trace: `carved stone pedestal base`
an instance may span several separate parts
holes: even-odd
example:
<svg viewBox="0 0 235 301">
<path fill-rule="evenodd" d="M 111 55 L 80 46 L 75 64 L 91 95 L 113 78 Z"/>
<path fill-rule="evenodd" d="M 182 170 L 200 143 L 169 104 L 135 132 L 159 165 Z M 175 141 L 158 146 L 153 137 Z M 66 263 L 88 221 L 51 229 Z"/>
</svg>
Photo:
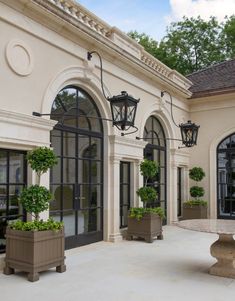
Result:
<svg viewBox="0 0 235 301">
<path fill-rule="evenodd" d="M 233 235 L 227 234 L 220 234 L 218 240 L 212 244 L 210 249 L 211 253 L 211 255 L 217 259 L 217 263 L 216 263 L 210 268 L 209 273 L 213 275 L 224 277 L 233 278 L 235 279 L 235 240 L 233 239 Z"/>
</svg>

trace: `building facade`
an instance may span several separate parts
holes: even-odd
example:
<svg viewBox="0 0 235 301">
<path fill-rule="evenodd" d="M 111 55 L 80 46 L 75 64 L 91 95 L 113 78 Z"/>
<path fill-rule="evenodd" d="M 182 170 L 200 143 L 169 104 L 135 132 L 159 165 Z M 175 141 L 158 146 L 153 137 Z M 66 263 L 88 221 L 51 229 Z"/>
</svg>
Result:
<svg viewBox="0 0 235 301">
<path fill-rule="evenodd" d="M 58 165 L 48 174 L 43 177 L 44 185 L 51 188 L 54 196 L 49 212 L 45 212 L 43 218 L 50 216 L 65 222 L 66 247 L 70 248 L 101 240 L 116 242 L 122 238 L 122 230 L 126 225 L 128 207 L 141 205 L 135 192 L 143 180 L 139 172 L 139 164 L 145 157 L 159 161 L 160 171 L 156 184 L 159 196 L 158 203 L 165 209 L 168 224 L 177 221 L 181 213 L 182 202 L 188 198 L 188 170 L 191 166 L 200 165 L 206 169 L 207 178 L 204 184 L 207 191 L 206 197 L 210 202 L 210 216 L 215 218 L 217 209 L 216 200 L 216 147 L 222 140 L 235 131 L 233 118 L 235 98 L 229 94 L 219 102 L 216 97 L 203 99 L 190 99 L 192 82 L 174 70 L 172 70 L 150 55 L 138 44 L 116 28 L 108 25 L 76 2 L 69 0 L 0 0 L 0 50 L 1 82 L 0 99 L 1 103 L 0 116 L 0 187 L 1 191 L 0 208 L 0 244 L 4 251 L 4 229 L 6 222 L 22 216 L 23 212 L 18 203 L 17 196 L 24 186 L 35 182 L 35 176 L 25 163 L 25 152 L 39 146 L 51 146 L 55 151 L 59 159 Z M 138 129 L 136 133 L 122 136 L 120 131 L 105 119 L 112 119 L 109 104 L 102 91 L 99 58 L 94 54 L 90 62 L 87 58 L 87 51 L 96 51 L 102 56 L 104 91 L 109 98 L 124 91 L 139 100 L 135 123 Z M 172 95 L 174 120 L 179 124 L 190 120 L 201 125 L 198 143 L 193 149 L 180 148 L 180 129 L 174 125 L 171 114 L 171 100 Z M 33 115 L 34 111 L 45 115 L 40 117 Z M 165 96 L 161 98 L 161 91 L 166 91 Z M 220 116 L 224 121 L 218 123 Z M 137 136 L 144 139 L 137 140 Z"/>
</svg>

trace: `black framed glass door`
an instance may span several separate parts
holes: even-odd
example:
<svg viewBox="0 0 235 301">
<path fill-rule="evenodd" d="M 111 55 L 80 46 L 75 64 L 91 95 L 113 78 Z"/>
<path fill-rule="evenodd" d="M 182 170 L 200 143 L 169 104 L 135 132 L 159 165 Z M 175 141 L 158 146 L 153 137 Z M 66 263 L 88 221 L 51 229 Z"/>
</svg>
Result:
<svg viewBox="0 0 235 301">
<path fill-rule="evenodd" d="M 0 149 L 0 253 L 5 252 L 5 234 L 6 228 L 8 221 L 25 218 L 25 216 L 22 207 L 19 202 L 18 197 L 23 188 L 27 185 L 27 173 L 26 152 L 22 151 L 5 149 Z"/>
<path fill-rule="evenodd" d="M 51 171 L 51 190 L 54 196 L 54 199 L 50 207 L 50 214 L 53 218 L 64 222 L 65 226 L 65 245 L 67 249 L 98 241 L 103 239 L 103 136 L 101 120 L 98 118 L 85 117 L 90 116 L 98 117 L 98 111 L 91 97 L 84 91 L 75 87 L 67 87 L 60 92 L 55 101 L 52 111 L 52 118 L 58 118 L 59 122 L 55 127 L 51 133 L 51 144 L 59 159 L 59 163 Z M 61 112 L 61 116 L 59 118 L 59 112 Z"/>
<path fill-rule="evenodd" d="M 231 219 L 235 219 L 235 134 L 232 134 L 224 139 L 217 147 L 217 214 L 218 218 Z"/>
</svg>

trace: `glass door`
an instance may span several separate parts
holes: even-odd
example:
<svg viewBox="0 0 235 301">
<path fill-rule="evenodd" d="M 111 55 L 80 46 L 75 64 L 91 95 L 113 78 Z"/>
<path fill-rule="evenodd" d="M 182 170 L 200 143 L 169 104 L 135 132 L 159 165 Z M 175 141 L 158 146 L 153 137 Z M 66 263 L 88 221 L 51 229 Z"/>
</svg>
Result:
<svg viewBox="0 0 235 301">
<path fill-rule="evenodd" d="M 103 140 L 102 125 L 95 105 L 89 95 L 84 91 L 76 87 L 67 87 L 61 91 L 54 102 L 51 117 L 59 121 L 51 133 L 51 144 L 58 157 L 59 162 L 51 171 L 51 191 L 54 195 L 54 199 L 51 203 L 50 208 L 50 216 L 57 220 L 63 221 L 65 226 L 65 247 L 68 249 L 94 242 L 99 241 L 103 239 Z"/>
</svg>

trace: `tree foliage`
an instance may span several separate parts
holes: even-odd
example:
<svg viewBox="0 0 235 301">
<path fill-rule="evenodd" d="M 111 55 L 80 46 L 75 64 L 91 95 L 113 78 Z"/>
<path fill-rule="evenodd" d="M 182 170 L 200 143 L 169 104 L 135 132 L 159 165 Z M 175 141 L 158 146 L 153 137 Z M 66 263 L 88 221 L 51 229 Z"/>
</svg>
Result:
<svg viewBox="0 0 235 301">
<path fill-rule="evenodd" d="M 36 220 L 39 220 L 39 213 L 44 211 L 48 209 L 49 207 L 49 203 L 52 198 L 52 196 L 48 189 L 42 186 L 37 185 L 33 185 L 31 186 L 23 189 L 23 190 L 20 196 L 20 201 L 24 209 L 33 216 L 34 216 Z"/>
<path fill-rule="evenodd" d="M 227 20 L 225 24 L 224 23 L 223 37 L 225 41 L 226 51 L 227 54 L 229 58 L 235 58 L 235 15 L 234 15 L 229 18 L 227 18 Z"/>
<path fill-rule="evenodd" d="M 53 151 L 50 148 L 46 147 L 40 147 L 30 151 L 27 155 L 27 159 L 29 164 L 33 170 L 37 173 L 39 177 L 44 173 L 48 171 L 47 170 L 57 164 L 58 159 L 57 158 Z"/>
<path fill-rule="evenodd" d="M 193 181 L 199 182 L 205 177 L 205 173 L 203 169 L 200 167 L 193 167 L 193 168 L 189 170 L 189 175 L 190 179 L 195 180 Z"/>
<path fill-rule="evenodd" d="M 24 188 L 20 196 L 20 201 L 24 209 L 33 216 L 34 216 L 37 221 L 39 220 L 39 213 L 40 213 L 49 208 L 49 203 L 52 198 L 51 194 L 47 188 L 43 186 L 40 186 L 40 178 L 42 174 L 47 172 L 49 168 L 53 167 L 58 161 L 56 156 L 54 152 L 50 148 L 46 147 L 39 147 L 27 153 L 27 157 L 28 163 L 31 167 L 37 173 L 38 177 L 38 185 L 32 185 L 29 187 Z"/>
<path fill-rule="evenodd" d="M 157 197 L 157 191 L 153 187 L 149 187 L 147 181 L 148 183 L 148 179 L 150 179 L 154 178 L 157 174 L 159 170 L 159 166 L 157 162 L 151 160 L 145 159 L 141 162 L 140 167 L 140 169 L 141 175 L 145 177 L 145 182 L 144 186 L 139 188 L 136 192 L 137 194 L 141 199 L 141 200 L 144 204 L 144 207 L 149 201 L 149 203 L 154 201 Z"/>
<path fill-rule="evenodd" d="M 185 75 L 189 74 L 211 65 L 234 57 L 235 53 L 235 16 L 226 19 L 225 23 L 219 23 L 215 17 L 211 17 L 208 22 L 204 20 L 199 16 L 196 18 L 190 18 L 184 17 L 182 21 L 172 23 L 167 29 L 167 34 L 159 43 L 144 33 L 139 33 L 136 31 L 129 32 L 128 35 L 134 39 L 143 46 L 145 50 L 171 68 Z"/>
</svg>

